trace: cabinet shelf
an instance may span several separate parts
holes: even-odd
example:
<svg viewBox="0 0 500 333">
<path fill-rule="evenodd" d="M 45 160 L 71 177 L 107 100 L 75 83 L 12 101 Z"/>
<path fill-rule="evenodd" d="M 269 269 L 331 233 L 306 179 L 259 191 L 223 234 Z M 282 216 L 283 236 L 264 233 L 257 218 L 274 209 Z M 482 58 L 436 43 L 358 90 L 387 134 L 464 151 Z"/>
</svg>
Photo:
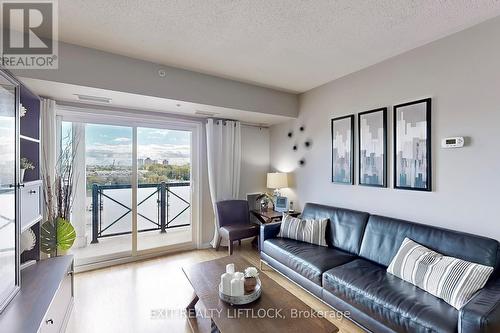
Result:
<svg viewBox="0 0 500 333">
<path fill-rule="evenodd" d="M 34 225 L 42 221 L 42 216 L 37 217 L 37 218 L 22 226 L 21 231 L 21 233 L 32 227 Z"/>
<path fill-rule="evenodd" d="M 26 140 L 31 142 L 40 143 L 40 140 L 38 139 L 33 138 L 28 136 L 22 135 L 20 135 L 20 139 Z"/>
</svg>

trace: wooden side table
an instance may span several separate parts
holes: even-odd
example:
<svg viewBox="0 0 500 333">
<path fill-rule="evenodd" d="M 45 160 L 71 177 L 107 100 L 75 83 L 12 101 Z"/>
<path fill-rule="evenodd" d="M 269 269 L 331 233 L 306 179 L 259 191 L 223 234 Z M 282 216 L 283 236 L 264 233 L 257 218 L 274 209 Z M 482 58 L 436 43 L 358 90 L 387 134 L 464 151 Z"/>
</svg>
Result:
<svg viewBox="0 0 500 333">
<path fill-rule="evenodd" d="M 256 209 L 249 211 L 262 223 L 268 223 L 281 220 L 283 216 L 283 213 L 271 209 L 261 210 Z M 295 211 L 293 212 L 285 212 L 289 215 L 295 217 L 299 216 L 302 213 Z"/>
</svg>

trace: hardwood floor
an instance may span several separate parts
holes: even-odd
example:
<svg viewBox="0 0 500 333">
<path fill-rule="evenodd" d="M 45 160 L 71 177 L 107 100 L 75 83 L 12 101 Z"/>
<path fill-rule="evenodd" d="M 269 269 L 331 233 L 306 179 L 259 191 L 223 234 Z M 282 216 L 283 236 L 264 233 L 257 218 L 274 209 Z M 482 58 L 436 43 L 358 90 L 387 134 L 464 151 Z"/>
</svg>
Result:
<svg viewBox="0 0 500 333">
<path fill-rule="evenodd" d="M 218 252 L 212 249 L 190 251 L 153 259 L 81 273 L 75 275 L 75 305 L 67 329 L 67 333 L 118 332 L 122 333 L 131 332 L 192 332 L 189 324 L 179 311 L 182 311 L 191 300 L 193 291 L 181 269 L 182 266 L 226 256 L 228 251 L 223 248 Z M 320 311 L 328 311 L 330 308 L 270 268 L 264 267 L 264 273 L 282 285 L 314 309 Z M 235 245 L 235 253 L 240 253 L 255 266 L 259 268 L 259 255 L 249 242 L 243 242 L 241 246 Z M 330 320 L 344 333 L 364 332 L 345 318 L 338 320 L 334 318 Z M 199 332 L 209 332 L 209 319 L 198 321 Z"/>
</svg>

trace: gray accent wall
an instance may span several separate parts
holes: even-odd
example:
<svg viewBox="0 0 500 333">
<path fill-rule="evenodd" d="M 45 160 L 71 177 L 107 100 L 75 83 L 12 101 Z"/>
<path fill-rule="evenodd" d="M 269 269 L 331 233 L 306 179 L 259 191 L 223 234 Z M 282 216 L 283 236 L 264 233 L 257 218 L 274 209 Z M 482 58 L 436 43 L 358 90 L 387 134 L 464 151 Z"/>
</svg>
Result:
<svg viewBox="0 0 500 333">
<path fill-rule="evenodd" d="M 272 168 L 279 171 L 292 172 L 293 188 L 282 191 L 301 207 L 308 201 L 361 210 L 491 237 L 500 240 L 500 42 L 500 17 L 489 21 L 316 88 L 301 95 L 298 120 L 271 127 L 271 145 L 270 152 Z M 360 112 L 385 106 L 389 107 L 388 118 L 388 146 L 389 188 L 373 188 L 356 185 L 339 185 L 331 183 L 331 146 L 330 119 L 336 117 Z M 392 105 L 432 96 L 432 144 L 433 192 L 422 192 L 393 189 L 393 164 Z M 440 149 L 441 138 L 450 136 L 465 136 L 467 145 L 461 149 Z M 305 138 L 312 140 L 312 147 L 307 150 L 302 145 Z M 356 127 L 356 166 L 355 170 L 356 184 L 358 179 L 357 156 L 357 131 Z M 305 134 L 298 134 L 299 125 L 305 125 Z M 290 140 L 287 136 L 288 130 L 293 130 L 296 135 Z M 299 158 L 305 158 L 305 167 L 298 167 Z M 298 152 L 291 151 L 294 143 L 300 143 Z"/>
<path fill-rule="evenodd" d="M 191 71 L 167 66 L 76 45 L 59 42 L 59 69 L 55 70 L 13 70 L 14 74 L 18 76 L 111 90 L 209 105 L 292 117 L 296 117 L 298 110 L 298 96 L 294 94 Z M 165 69 L 166 77 L 159 77 L 158 69 Z"/>
</svg>

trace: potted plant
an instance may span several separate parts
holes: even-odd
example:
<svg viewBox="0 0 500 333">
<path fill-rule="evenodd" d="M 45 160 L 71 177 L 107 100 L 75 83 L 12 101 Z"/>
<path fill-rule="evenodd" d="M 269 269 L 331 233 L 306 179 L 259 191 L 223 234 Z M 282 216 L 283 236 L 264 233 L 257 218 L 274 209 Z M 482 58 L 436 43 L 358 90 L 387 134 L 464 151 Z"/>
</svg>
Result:
<svg viewBox="0 0 500 333">
<path fill-rule="evenodd" d="M 33 170 L 34 168 L 34 167 L 33 163 L 26 158 L 25 159 L 24 157 L 20 159 L 20 167 L 21 171 L 20 176 L 20 181 L 22 182 L 24 181 L 25 171 L 28 170 Z"/>
<path fill-rule="evenodd" d="M 272 209 L 274 209 L 274 205 L 273 196 L 268 193 L 262 193 L 256 197 L 256 204 L 260 205 L 259 206 L 258 209 L 261 209 L 259 210 L 264 211 L 268 209 L 270 204 L 272 205 Z"/>
<path fill-rule="evenodd" d="M 70 144 L 63 149 L 56 164 L 55 174 L 55 178 L 52 182 L 49 171 L 44 176 L 44 197 L 46 208 L 47 220 L 42 224 L 41 231 L 41 251 L 52 257 L 65 254 L 72 246 L 76 238 L 76 232 L 70 221 L 72 204 L 73 204 L 74 182 L 76 178 L 74 174 L 73 164 L 75 156 L 73 151 Z"/>
<path fill-rule="evenodd" d="M 254 291 L 257 284 L 258 272 L 257 268 L 253 267 L 249 267 L 245 269 L 244 276 L 244 288 L 245 292 L 249 293 Z"/>
</svg>

